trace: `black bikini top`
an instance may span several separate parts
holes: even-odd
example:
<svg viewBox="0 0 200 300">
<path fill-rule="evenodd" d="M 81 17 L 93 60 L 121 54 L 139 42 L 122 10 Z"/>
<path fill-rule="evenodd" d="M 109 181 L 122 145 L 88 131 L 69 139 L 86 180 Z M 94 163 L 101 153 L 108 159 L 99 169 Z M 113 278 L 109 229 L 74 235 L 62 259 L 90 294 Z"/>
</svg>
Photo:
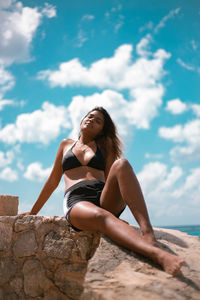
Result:
<svg viewBox="0 0 200 300">
<path fill-rule="evenodd" d="M 74 143 L 70 149 L 64 154 L 62 161 L 62 168 L 64 173 L 67 169 L 68 170 L 82 166 L 88 166 L 97 169 L 105 171 L 105 160 L 98 146 L 97 147 L 96 152 L 89 162 L 88 161 L 87 165 L 82 165 L 81 163 L 73 152 L 72 150 L 76 143 Z"/>
</svg>

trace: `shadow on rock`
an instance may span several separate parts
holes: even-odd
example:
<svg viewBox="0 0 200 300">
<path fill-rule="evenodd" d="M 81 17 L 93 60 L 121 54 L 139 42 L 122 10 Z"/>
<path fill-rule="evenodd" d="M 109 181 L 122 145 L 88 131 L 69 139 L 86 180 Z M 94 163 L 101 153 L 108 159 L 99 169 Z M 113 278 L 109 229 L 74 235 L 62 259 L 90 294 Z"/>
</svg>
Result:
<svg viewBox="0 0 200 300">
<path fill-rule="evenodd" d="M 157 240 L 161 240 L 159 239 L 165 240 L 169 242 L 177 245 L 183 248 L 188 248 L 188 244 L 182 239 L 178 237 L 177 236 L 172 234 L 165 231 L 165 232 L 161 230 L 154 229 L 154 233 Z"/>
</svg>

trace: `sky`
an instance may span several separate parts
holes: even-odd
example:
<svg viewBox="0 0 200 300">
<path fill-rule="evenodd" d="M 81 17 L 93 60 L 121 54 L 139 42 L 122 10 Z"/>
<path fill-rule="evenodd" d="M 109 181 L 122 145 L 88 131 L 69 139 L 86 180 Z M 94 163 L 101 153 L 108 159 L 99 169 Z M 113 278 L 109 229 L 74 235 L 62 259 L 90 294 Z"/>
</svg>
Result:
<svg viewBox="0 0 200 300">
<path fill-rule="evenodd" d="M 95 0 L 64 0 L 44 2 L 40 0 L 31 1 L 0 0 L 0 181 L 0 194 L 19 195 L 19 212 L 29 211 L 36 200 L 52 168 L 58 147 L 64 138 L 77 138 L 81 118 L 93 107 L 100 106 L 106 108 L 115 122 L 124 146 L 124 155 L 130 162 L 140 182 L 153 226 L 180 225 L 199 224 L 200 200 L 200 33 L 200 2 L 196 0 L 170 0 L 166 1 L 152 0 Z M 63 178 L 60 185 L 38 214 L 48 216 L 54 215 L 63 216 L 62 206 L 64 191 Z M 127 208 L 121 217 L 132 224 L 136 224 L 130 212 Z"/>
</svg>

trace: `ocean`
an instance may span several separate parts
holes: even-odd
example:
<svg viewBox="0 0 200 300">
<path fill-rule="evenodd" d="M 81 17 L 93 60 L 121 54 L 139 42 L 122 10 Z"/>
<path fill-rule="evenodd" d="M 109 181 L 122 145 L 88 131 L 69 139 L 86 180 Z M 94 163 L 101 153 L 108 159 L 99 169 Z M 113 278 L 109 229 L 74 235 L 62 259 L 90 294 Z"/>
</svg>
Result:
<svg viewBox="0 0 200 300">
<path fill-rule="evenodd" d="M 190 235 L 194 236 L 198 236 L 200 239 L 200 225 L 182 225 L 178 226 L 163 226 L 163 228 L 173 229 L 188 233 Z"/>
</svg>

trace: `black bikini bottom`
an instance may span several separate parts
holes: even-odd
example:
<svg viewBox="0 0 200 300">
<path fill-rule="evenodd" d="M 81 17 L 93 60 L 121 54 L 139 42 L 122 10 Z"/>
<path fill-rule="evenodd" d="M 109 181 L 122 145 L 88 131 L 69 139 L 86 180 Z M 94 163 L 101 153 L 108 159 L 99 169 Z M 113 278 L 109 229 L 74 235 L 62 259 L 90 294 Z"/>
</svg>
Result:
<svg viewBox="0 0 200 300">
<path fill-rule="evenodd" d="M 69 215 L 71 210 L 76 204 L 80 202 L 85 201 L 92 203 L 99 207 L 101 207 L 100 203 L 100 199 L 103 188 L 105 184 L 103 181 L 97 180 L 84 180 L 86 181 L 81 181 L 70 187 L 66 192 L 64 197 L 63 206 L 64 213 L 66 218 L 68 222 L 74 230 L 81 231 L 72 225 L 69 219 Z M 119 217 L 124 210 L 125 208 L 116 216 Z"/>
</svg>

